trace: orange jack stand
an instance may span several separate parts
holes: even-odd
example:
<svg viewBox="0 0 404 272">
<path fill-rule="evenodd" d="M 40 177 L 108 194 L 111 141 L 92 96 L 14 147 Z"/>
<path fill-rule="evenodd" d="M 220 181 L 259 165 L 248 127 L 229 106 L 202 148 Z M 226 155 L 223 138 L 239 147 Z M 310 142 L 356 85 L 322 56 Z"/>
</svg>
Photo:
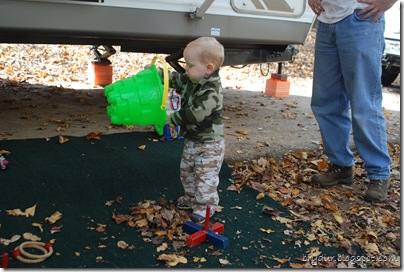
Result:
<svg viewBox="0 0 404 272">
<path fill-rule="evenodd" d="M 91 63 L 89 63 L 88 70 L 88 75 L 89 81 L 92 86 L 101 86 L 103 87 L 112 83 L 113 79 L 113 67 L 111 63 L 109 62 L 91 61 Z"/>
<path fill-rule="evenodd" d="M 265 95 L 268 95 L 276 97 L 285 97 L 289 96 L 290 87 L 290 83 L 287 79 L 287 76 L 283 74 L 271 74 L 271 78 L 267 79 L 266 82 Z"/>
<path fill-rule="evenodd" d="M 205 241 L 207 241 L 215 245 L 225 248 L 229 247 L 229 242 L 228 238 L 218 234 L 224 233 L 224 225 L 218 222 L 211 225 L 209 230 L 210 209 L 209 205 L 206 212 L 205 221 L 203 230 L 201 226 L 190 221 L 184 224 L 184 230 L 191 235 L 187 236 L 186 245 L 192 247 L 197 245 Z"/>
</svg>

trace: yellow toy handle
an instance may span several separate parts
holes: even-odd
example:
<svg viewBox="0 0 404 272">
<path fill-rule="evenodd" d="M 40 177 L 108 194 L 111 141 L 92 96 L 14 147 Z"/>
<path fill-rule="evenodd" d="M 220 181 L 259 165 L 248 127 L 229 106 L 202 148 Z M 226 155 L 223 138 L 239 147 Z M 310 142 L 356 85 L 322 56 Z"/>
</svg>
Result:
<svg viewBox="0 0 404 272">
<path fill-rule="evenodd" d="M 154 64 L 157 59 L 159 59 L 163 66 L 164 84 L 164 90 L 161 108 L 161 110 L 166 110 L 167 108 L 168 91 L 169 85 L 169 79 L 167 63 L 166 63 L 165 59 L 159 56 L 155 56 L 152 60 L 152 64 Z"/>
</svg>

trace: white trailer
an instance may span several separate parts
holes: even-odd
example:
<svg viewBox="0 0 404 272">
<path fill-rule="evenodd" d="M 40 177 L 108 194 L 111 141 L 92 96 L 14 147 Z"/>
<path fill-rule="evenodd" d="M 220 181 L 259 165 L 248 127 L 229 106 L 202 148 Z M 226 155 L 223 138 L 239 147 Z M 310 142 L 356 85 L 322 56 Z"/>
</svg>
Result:
<svg viewBox="0 0 404 272">
<path fill-rule="evenodd" d="M 74 44 L 104 46 L 114 54 L 113 46 L 121 46 L 121 51 L 151 53 L 162 53 L 172 55 L 171 60 L 180 58 L 182 50 L 189 41 L 201 36 L 214 36 L 224 45 L 226 53 L 224 65 L 234 65 L 286 61 L 291 60 L 295 52 L 293 45 L 304 43 L 315 19 L 315 15 L 308 6 L 307 0 L 113 0 L 0 0 L 0 43 Z"/>
</svg>

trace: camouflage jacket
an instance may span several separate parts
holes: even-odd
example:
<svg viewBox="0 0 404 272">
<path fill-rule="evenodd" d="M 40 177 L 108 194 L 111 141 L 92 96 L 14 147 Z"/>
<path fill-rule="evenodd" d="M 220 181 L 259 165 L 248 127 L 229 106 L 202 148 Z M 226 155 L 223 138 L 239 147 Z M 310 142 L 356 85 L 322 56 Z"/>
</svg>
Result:
<svg viewBox="0 0 404 272">
<path fill-rule="evenodd" d="M 181 135 L 189 139 L 200 142 L 215 142 L 224 140 L 224 129 L 222 113 L 223 109 L 223 93 L 218 69 L 208 78 L 203 78 L 197 83 L 193 83 L 186 74 L 182 74 L 175 72 L 169 72 L 170 81 L 170 87 L 176 89 L 181 95 L 181 109 L 177 112 L 173 113 L 171 117 L 171 122 L 175 125 L 181 126 Z"/>
</svg>

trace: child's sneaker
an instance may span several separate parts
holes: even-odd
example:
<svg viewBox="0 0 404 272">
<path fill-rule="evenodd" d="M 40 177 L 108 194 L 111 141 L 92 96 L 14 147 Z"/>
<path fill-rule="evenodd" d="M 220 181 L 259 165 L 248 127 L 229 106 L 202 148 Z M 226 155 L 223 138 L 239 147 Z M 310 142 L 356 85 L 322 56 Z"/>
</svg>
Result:
<svg viewBox="0 0 404 272">
<path fill-rule="evenodd" d="M 192 221 L 197 224 L 203 224 L 205 221 L 205 217 L 202 216 L 198 214 L 193 213 L 193 214 L 190 215 L 190 217 L 191 221 Z"/>
<path fill-rule="evenodd" d="M 176 201 L 176 205 L 178 209 L 187 210 L 191 210 L 192 208 L 191 204 L 189 200 L 187 200 L 187 196 L 183 196 L 179 197 Z"/>
</svg>

